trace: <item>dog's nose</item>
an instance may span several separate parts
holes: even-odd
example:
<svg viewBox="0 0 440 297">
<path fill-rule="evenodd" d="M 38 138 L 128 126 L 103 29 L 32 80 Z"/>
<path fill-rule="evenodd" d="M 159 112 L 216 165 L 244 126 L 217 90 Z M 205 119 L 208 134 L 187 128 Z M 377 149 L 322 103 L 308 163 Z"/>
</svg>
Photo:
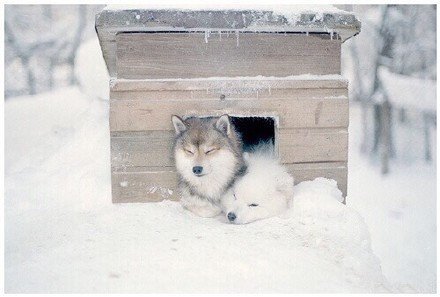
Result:
<svg viewBox="0 0 440 297">
<path fill-rule="evenodd" d="M 235 213 L 231 212 L 230 211 L 227 215 L 229 221 L 232 222 L 236 219 L 236 217 Z"/>
<path fill-rule="evenodd" d="M 202 172 L 203 171 L 203 167 L 201 166 L 194 166 L 192 169 L 193 173 L 197 175 L 200 175 Z"/>
</svg>

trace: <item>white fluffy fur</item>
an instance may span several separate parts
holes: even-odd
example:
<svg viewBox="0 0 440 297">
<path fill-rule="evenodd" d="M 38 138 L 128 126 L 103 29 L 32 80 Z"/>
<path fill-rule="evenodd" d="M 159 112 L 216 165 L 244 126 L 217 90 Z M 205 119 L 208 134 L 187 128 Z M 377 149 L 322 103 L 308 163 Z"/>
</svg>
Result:
<svg viewBox="0 0 440 297">
<path fill-rule="evenodd" d="M 244 155 L 248 166 L 247 174 L 237 180 L 231 190 L 226 193 L 222 199 L 222 205 L 223 211 L 227 218 L 229 213 L 233 213 L 236 217 L 232 223 L 239 224 L 246 224 L 258 220 L 279 215 L 290 207 L 293 196 L 293 188 L 294 182 L 293 178 L 284 167 L 280 165 L 278 160 L 273 157 L 271 153 L 265 153 L 257 152 Z M 249 206 L 253 204 L 258 204 L 258 206 Z"/>
</svg>

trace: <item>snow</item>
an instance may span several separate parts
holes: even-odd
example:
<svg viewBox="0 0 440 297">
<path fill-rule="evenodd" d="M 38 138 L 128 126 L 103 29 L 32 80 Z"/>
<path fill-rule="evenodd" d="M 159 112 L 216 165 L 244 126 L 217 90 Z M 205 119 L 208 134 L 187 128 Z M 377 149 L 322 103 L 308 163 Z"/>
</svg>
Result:
<svg viewBox="0 0 440 297">
<path fill-rule="evenodd" d="M 333 181 L 322 179 L 302 183 L 295 187 L 295 200 L 292 212 L 283 216 L 244 226 L 229 226 L 221 218 L 209 219 L 198 218 L 183 210 L 178 203 L 167 201 L 161 203 L 111 205 L 109 168 L 108 102 L 91 99 L 74 87 L 50 93 L 8 100 L 5 105 L 6 170 L 5 187 L 5 257 L 6 292 L 13 292 L 319 292 L 351 292 L 408 291 L 433 292 L 435 283 L 435 178 L 434 168 L 415 168 L 409 177 L 405 171 L 384 181 L 366 162 L 351 156 L 348 207 L 340 204 L 341 195 Z M 371 250 L 367 226 L 359 213 L 364 216 L 372 233 L 373 247 L 391 284 L 382 275 L 379 260 Z M 171 189 L 155 189 L 169 194 Z"/>
<path fill-rule="evenodd" d="M 243 226 L 228 225 L 222 216 L 212 219 L 199 218 L 182 209 L 179 203 L 169 201 L 147 204 L 111 204 L 108 119 L 108 101 L 94 99 L 72 87 L 54 92 L 8 100 L 5 105 L 6 122 L 5 219 L 5 288 L 8 292 L 224 292 L 385 292 L 392 289 L 382 275 L 379 260 L 372 252 L 367 227 L 358 212 L 340 203 L 341 194 L 333 181 L 322 179 L 303 183 L 295 187 L 295 201 L 291 212 L 282 216 Z M 171 189 L 157 189 L 165 194 L 170 193 Z"/>
<path fill-rule="evenodd" d="M 413 157 L 410 162 L 398 149 L 396 153 L 401 160 L 392 160 L 390 167 L 392 172 L 387 176 L 381 176 L 379 165 L 373 163 L 367 158 L 359 154 L 360 110 L 359 106 L 352 104 L 350 110 L 350 127 L 348 191 L 347 204 L 357 210 L 365 219 L 371 235 L 373 251 L 380 258 L 383 271 L 389 282 L 399 291 L 432 293 L 436 291 L 436 206 L 437 194 L 436 168 L 435 164 L 426 164 L 420 156 L 418 160 Z M 415 146 L 422 147 L 423 134 L 412 131 L 409 141 Z M 396 142 L 396 147 L 407 151 L 410 146 L 399 146 Z M 401 139 L 405 135 L 399 135 L 396 140 Z M 434 145 L 433 152 L 437 151 Z"/>
<path fill-rule="evenodd" d="M 208 219 L 198 218 L 183 210 L 178 203 L 169 201 L 147 204 L 112 204 L 110 190 L 108 103 L 88 97 L 74 87 L 50 93 L 8 100 L 5 105 L 6 170 L 5 183 L 5 280 L 7 292 L 327 292 L 433 291 L 435 245 L 432 238 L 435 214 L 435 186 L 423 186 L 424 203 L 416 203 L 417 191 L 410 184 L 402 190 L 408 195 L 398 196 L 402 193 L 400 176 L 382 185 L 381 178 L 371 169 L 366 177 L 364 170 L 350 171 L 348 207 L 340 203 L 341 196 L 333 181 L 322 179 L 302 183 L 295 187 L 295 200 L 292 212 L 282 216 L 243 226 L 228 225 L 222 218 Z M 382 274 L 379 260 L 371 250 L 368 228 L 360 214 L 364 214 L 373 234 L 373 248 L 381 258 L 383 267 L 399 282 L 389 284 Z M 431 170 L 421 174 L 417 170 L 411 178 L 432 180 Z M 418 286 L 405 282 L 412 279 Z M 386 202 L 381 190 L 388 196 Z M 384 231 L 384 221 L 389 227 Z M 356 164 L 365 165 L 357 159 Z"/>
<path fill-rule="evenodd" d="M 384 67 L 378 68 L 380 78 L 387 96 L 393 106 L 404 107 L 410 109 L 415 109 L 435 112 L 437 107 L 436 92 L 436 81 L 423 79 L 392 73 Z"/>
<path fill-rule="evenodd" d="M 381 176 L 377 165 L 359 154 L 360 116 L 357 106 L 351 105 L 348 196 L 346 206 L 340 203 L 341 195 L 333 181 L 321 178 L 295 186 L 295 200 L 292 210 L 281 216 L 241 226 L 227 224 L 223 217 L 208 219 L 196 217 L 181 208 L 178 203 L 169 201 L 147 204 L 111 204 L 108 101 L 96 99 L 107 90 L 82 72 L 93 68 L 92 61 L 76 63 L 85 69 L 76 72 L 85 76 L 80 87 L 70 87 L 36 95 L 8 99 L 5 104 L 5 290 L 9 293 L 71 293 L 97 292 L 104 293 L 153 292 L 181 293 L 190 292 L 223 293 L 282 292 L 326 292 L 413 292 L 432 293 L 436 291 L 436 166 L 416 161 L 412 163 L 392 162 L 390 176 Z M 172 195 L 172 189 L 155 187 L 164 195 Z"/>
<path fill-rule="evenodd" d="M 91 97 L 97 97 L 103 99 L 109 99 L 109 76 L 102 55 L 101 49 L 97 38 L 91 38 L 89 41 L 82 43 L 78 50 L 75 61 L 75 74 L 81 89 L 81 91 Z"/>
<path fill-rule="evenodd" d="M 238 81 L 261 80 L 269 80 L 274 81 L 281 80 L 279 81 L 290 80 L 306 81 L 309 80 L 336 80 L 340 81 L 347 82 L 346 78 L 339 74 L 328 74 L 324 75 L 310 74 L 302 74 L 298 75 L 294 75 L 282 77 L 268 76 L 260 76 L 262 75 L 254 76 L 246 76 L 226 77 L 222 77 L 188 78 L 175 78 L 153 79 L 139 79 L 133 80 L 129 79 L 111 78 L 111 85 L 118 81 L 122 82 L 133 81 L 143 81 L 150 82 L 159 81 L 157 82 L 166 81 L 211 81 L 215 82 L 220 81 Z"/>
<path fill-rule="evenodd" d="M 212 11 L 231 10 L 235 11 L 250 10 L 257 10 L 272 11 L 278 14 L 290 16 L 290 19 L 296 18 L 295 19 L 303 13 L 314 13 L 321 16 L 325 13 L 334 14 L 346 14 L 350 13 L 337 8 L 332 5 L 299 5 L 292 1 L 271 1 L 271 4 L 261 4 L 255 1 L 246 0 L 238 2 L 199 1 L 183 2 L 185 1 L 168 1 L 154 0 L 152 1 L 148 1 L 148 4 L 119 4 L 107 5 L 104 9 L 109 11 L 132 10 L 171 10 L 194 11 Z"/>
</svg>

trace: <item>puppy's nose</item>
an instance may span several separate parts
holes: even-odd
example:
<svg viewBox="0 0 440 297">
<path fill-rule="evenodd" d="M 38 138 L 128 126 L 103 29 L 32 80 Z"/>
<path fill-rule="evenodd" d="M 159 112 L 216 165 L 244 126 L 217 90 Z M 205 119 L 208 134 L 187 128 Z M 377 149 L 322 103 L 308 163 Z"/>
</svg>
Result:
<svg viewBox="0 0 440 297">
<path fill-rule="evenodd" d="M 235 213 L 231 212 L 230 211 L 227 215 L 229 221 L 232 222 L 236 219 L 236 217 Z"/>
<path fill-rule="evenodd" d="M 194 166 L 192 169 L 193 173 L 197 175 L 200 175 L 202 172 L 203 171 L 203 167 L 201 166 Z"/>
</svg>

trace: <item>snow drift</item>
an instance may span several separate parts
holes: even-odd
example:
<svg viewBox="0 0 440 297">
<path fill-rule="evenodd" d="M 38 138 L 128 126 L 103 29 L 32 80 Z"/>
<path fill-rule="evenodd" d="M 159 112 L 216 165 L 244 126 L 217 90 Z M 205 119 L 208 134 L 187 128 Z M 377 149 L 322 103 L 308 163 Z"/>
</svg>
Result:
<svg viewBox="0 0 440 297">
<path fill-rule="evenodd" d="M 208 219 L 196 217 L 183 210 L 178 203 L 167 201 L 149 204 L 111 204 L 108 117 L 108 102 L 87 97 L 74 87 L 36 96 L 10 99 L 5 104 L 6 167 L 5 192 L 5 292 L 52 292 L 217 292 L 380 292 L 388 290 L 378 260 L 371 250 L 369 236 L 365 223 L 356 211 L 340 203 L 341 195 L 334 181 L 322 179 L 302 183 L 295 187 L 295 201 L 292 213 L 247 225 L 239 226 L 226 224 L 223 217 Z"/>
</svg>

